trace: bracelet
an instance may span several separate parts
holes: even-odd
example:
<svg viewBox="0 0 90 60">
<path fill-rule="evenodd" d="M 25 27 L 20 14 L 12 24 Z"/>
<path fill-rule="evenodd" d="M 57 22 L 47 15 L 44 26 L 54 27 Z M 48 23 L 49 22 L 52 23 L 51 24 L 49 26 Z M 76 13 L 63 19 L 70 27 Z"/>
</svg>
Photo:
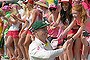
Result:
<svg viewBox="0 0 90 60">
<path fill-rule="evenodd" d="M 75 40 L 76 39 L 72 38 L 72 41 L 75 42 Z"/>
</svg>

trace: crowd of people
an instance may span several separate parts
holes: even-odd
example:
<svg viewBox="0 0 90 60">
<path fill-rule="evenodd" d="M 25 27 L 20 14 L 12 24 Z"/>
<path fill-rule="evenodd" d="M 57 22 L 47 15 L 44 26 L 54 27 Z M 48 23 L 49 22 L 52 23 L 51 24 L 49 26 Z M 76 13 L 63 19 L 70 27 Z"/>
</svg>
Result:
<svg viewBox="0 0 90 60">
<path fill-rule="evenodd" d="M 12 3 L 6 3 L 6 1 L 4 1 L 3 0 L 2 5 L 0 8 L 0 59 L 6 56 L 7 56 L 9 60 L 89 60 L 90 58 L 90 21 L 90 0 L 74 0 L 70 1 L 58 0 L 29 0 L 23 1 L 19 0 L 18 2 Z"/>
</svg>

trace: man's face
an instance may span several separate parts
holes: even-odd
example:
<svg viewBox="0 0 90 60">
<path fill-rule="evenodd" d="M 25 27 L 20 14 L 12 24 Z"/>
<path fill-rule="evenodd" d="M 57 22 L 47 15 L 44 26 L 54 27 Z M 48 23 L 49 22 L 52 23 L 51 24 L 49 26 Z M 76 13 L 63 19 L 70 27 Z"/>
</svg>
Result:
<svg viewBox="0 0 90 60">
<path fill-rule="evenodd" d="M 45 28 L 38 29 L 36 32 L 36 35 L 41 38 L 46 39 L 48 35 L 47 27 L 43 27 Z"/>
</svg>

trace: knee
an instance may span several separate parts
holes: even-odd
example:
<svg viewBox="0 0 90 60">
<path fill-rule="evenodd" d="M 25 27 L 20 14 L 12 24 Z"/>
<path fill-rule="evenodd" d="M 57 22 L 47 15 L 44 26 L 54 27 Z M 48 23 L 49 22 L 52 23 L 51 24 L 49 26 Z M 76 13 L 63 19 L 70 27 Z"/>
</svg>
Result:
<svg viewBox="0 0 90 60">
<path fill-rule="evenodd" d="M 67 50 L 72 50 L 72 45 L 69 45 L 67 48 Z"/>
<path fill-rule="evenodd" d="M 26 43 L 24 43 L 23 46 L 26 47 L 29 45 Z"/>
<path fill-rule="evenodd" d="M 9 48 L 10 46 L 10 44 L 8 43 L 6 43 L 6 47 Z"/>
<path fill-rule="evenodd" d="M 17 46 L 20 47 L 24 45 L 20 42 L 18 42 Z"/>
<path fill-rule="evenodd" d="M 24 42 L 23 46 L 28 47 L 30 45 L 31 41 L 28 41 L 28 40 Z"/>
<path fill-rule="evenodd" d="M 20 46 L 18 47 L 23 46 L 22 39 L 24 38 L 20 38 L 18 44 L 16 45 Z"/>
<path fill-rule="evenodd" d="M 21 44 L 18 43 L 18 47 L 21 47 Z"/>
</svg>

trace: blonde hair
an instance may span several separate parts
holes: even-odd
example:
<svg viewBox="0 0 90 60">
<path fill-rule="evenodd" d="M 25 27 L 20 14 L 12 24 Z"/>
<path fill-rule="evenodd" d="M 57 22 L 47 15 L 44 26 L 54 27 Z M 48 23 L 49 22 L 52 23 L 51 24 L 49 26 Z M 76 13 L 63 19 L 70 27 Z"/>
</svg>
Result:
<svg viewBox="0 0 90 60">
<path fill-rule="evenodd" d="M 78 5 L 76 5 L 72 7 L 72 10 L 74 10 L 80 13 L 80 18 L 83 20 L 80 22 L 85 23 L 87 20 L 87 15 L 86 11 L 82 5 L 80 4 Z"/>
</svg>

